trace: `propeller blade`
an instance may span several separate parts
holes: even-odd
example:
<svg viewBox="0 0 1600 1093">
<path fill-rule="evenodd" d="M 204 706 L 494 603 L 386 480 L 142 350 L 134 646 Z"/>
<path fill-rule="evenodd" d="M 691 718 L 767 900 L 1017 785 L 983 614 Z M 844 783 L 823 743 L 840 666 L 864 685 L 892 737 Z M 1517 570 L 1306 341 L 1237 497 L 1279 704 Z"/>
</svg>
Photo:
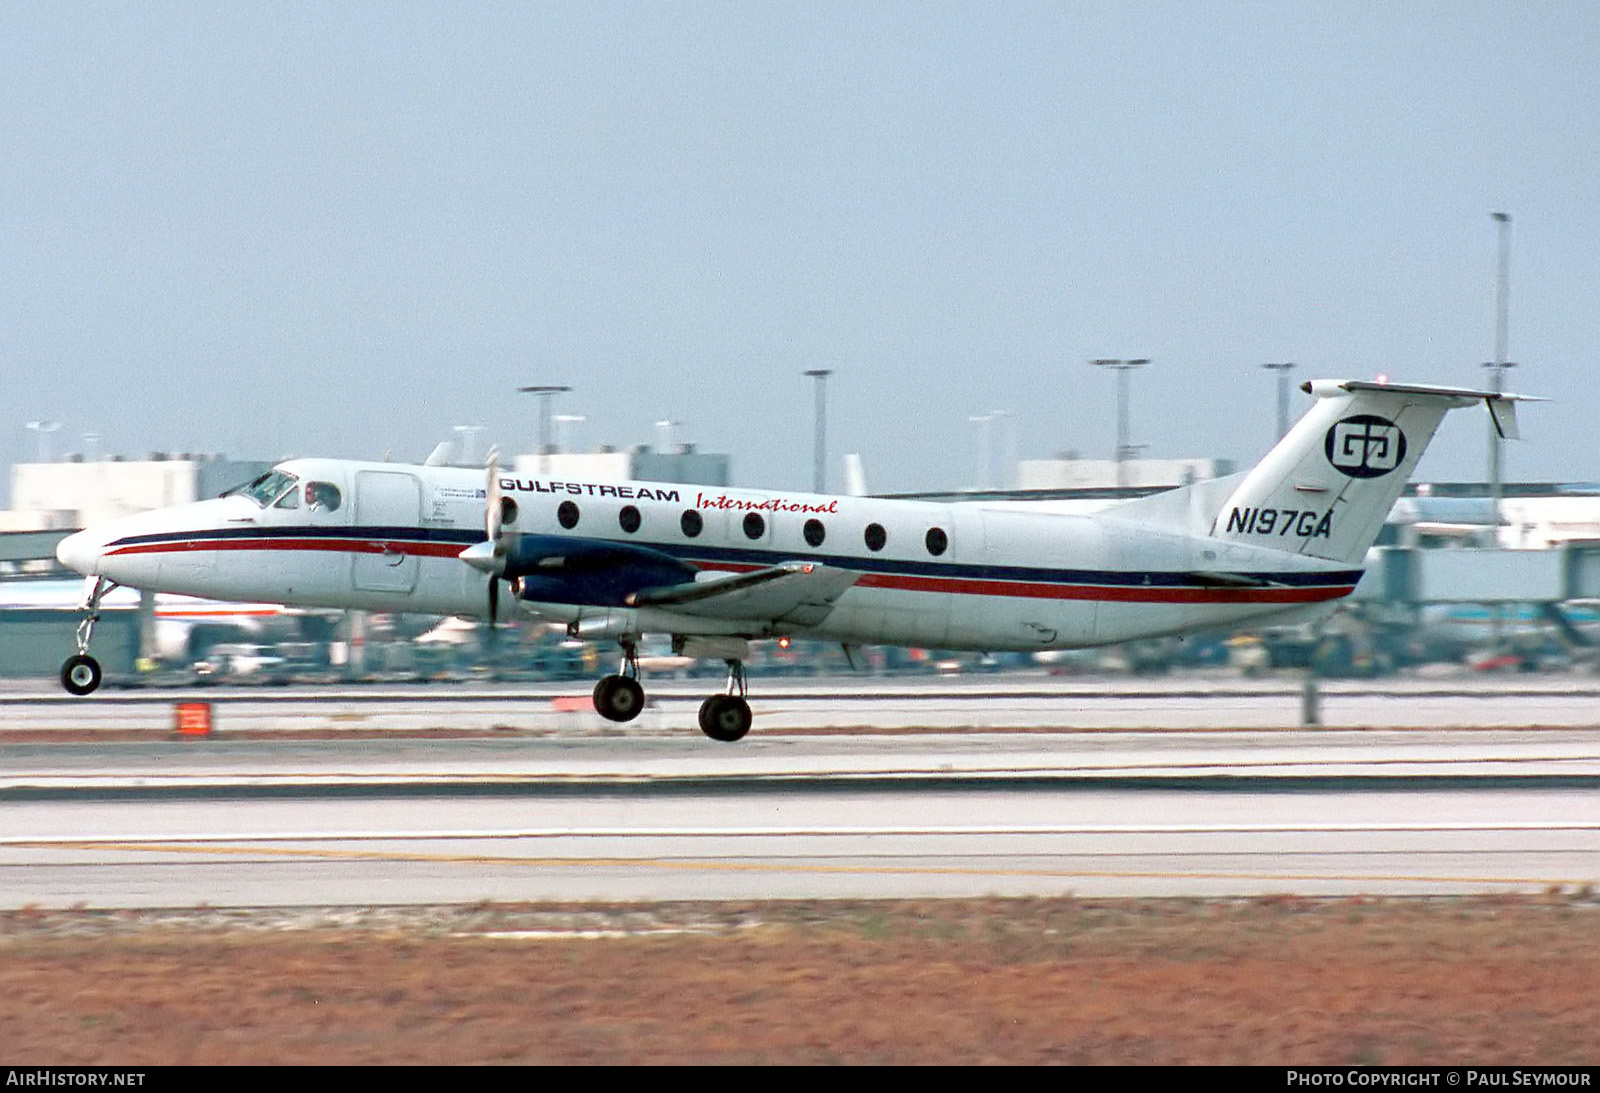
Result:
<svg viewBox="0 0 1600 1093">
<path fill-rule="evenodd" d="M 498 543 L 500 534 L 502 514 L 501 492 L 498 473 L 498 446 L 490 449 L 487 464 L 487 478 L 485 524 L 486 537 L 490 543 Z"/>
<path fill-rule="evenodd" d="M 488 617 L 491 628 L 497 624 L 498 620 L 499 594 L 499 585 L 500 581 L 498 577 L 491 576 L 488 587 Z"/>
</svg>

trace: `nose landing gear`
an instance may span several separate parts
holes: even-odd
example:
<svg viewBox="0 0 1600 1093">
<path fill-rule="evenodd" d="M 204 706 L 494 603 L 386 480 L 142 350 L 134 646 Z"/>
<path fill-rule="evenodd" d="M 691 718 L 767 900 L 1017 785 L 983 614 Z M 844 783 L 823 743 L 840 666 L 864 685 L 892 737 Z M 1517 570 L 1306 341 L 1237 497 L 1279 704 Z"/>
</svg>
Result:
<svg viewBox="0 0 1600 1093">
<path fill-rule="evenodd" d="M 97 660 L 87 653 L 95 626 L 100 616 L 100 606 L 103 596 L 116 586 L 104 578 L 96 578 L 85 604 L 86 616 L 79 624 L 76 637 L 78 652 L 63 663 L 59 677 L 65 690 L 76 696 L 86 695 L 96 690 L 102 682 L 103 672 Z"/>
<path fill-rule="evenodd" d="M 97 660 L 86 654 L 78 654 L 70 657 L 65 661 L 60 673 L 60 679 L 64 688 L 70 693 L 77 696 L 87 695 L 97 689 L 102 681 L 103 673 Z"/>
</svg>

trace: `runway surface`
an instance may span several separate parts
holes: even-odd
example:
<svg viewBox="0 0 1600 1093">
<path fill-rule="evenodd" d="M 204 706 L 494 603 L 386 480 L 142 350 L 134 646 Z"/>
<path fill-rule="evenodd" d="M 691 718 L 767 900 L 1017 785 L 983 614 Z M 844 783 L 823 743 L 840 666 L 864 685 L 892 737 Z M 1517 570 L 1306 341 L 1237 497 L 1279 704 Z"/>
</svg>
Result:
<svg viewBox="0 0 1600 1093">
<path fill-rule="evenodd" d="M 175 701 L 213 702 L 218 731 L 493 731 L 577 734 L 599 732 L 658 737 L 696 731 L 696 709 L 705 696 L 720 689 L 720 681 L 645 678 L 649 705 L 637 721 L 621 727 L 598 717 L 589 701 L 593 681 L 541 686 L 447 684 L 313 688 L 254 687 L 103 690 L 87 698 L 72 698 L 44 681 L 0 689 L 0 731 L 87 730 L 161 730 L 171 727 Z M 819 728 L 887 730 L 1284 728 L 1303 724 L 1305 705 L 1299 678 L 1244 679 L 1228 674 L 1158 678 L 1017 675 L 885 678 L 862 675 L 810 680 L 752 680 L 755 733 Z M 1316 719 L 1326 727 L 1600 727 L 1600 679 L 1590 675 L 1514 676 L 1321 681 L 1317 686 Z"/>
<path fill-rule="evenodd" d="M 66 704 L 36 693 L 0 699 L 8 732 L 0 732 L 0 905 L 133 907 L 355 905 L 495 901 L 1046 895 L 1442 894 L 1600 885 L 1600 730 L 1592 726 L 1596 696 L 1564 680 L 1449 694 L 1430 684 L 1396 696 L 1368 689 L 1324 695 L 1327 721 L 1428 726 L 1431 717 L 1521 728 L 1238 728 L 1253 702 L 1294 724 L 1300 696 L 1289 688 L 1233 693 L 1165 685 L 1130 696 L 1085 696 L 1038 679 L 960 687 L 940 682 L 867 698 L 824 687 L 756 697 L 757 731 L 739 745 L 716 745 L 689 728 L 700 690 L 659 689 L 660 725 L 592 725 L 547 692 L 237 696 L 215 693 L 218 734 L 199 740 L 170 737 L 171 695 Z M 271 717 L 322 731 L 256 734 Z M 70 721 L 99 728 L 52 737 L 38 730 Z M 495 730 L 471 719 L 530 718 Z"/>
<path fill-rule="evenodd" d="M 746 792 L 644 794 L 611 790 L 488 798 L 448 797 L 31 803 L 9 805 L 0 850 L 0 889 L 5 905 L 128 907 L 346 905 L 542 900 L 636 900 L 1033 895 L 1427 894 L 1539 890 L 1600 882 L 1600 813 L 1593 788 L 1468 789 L 1274 792 L 922 786 L 895 791 L 808 786 Z"/>
</svg>

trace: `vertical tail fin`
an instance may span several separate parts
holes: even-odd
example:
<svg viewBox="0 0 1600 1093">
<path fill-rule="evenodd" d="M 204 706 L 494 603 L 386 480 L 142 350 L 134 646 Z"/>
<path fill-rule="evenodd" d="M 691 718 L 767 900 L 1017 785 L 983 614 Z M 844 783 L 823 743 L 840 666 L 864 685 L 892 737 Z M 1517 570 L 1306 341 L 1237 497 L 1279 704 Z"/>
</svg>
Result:
<svg viewBox="0 0 1600 1093">
<path fill-rule="evenodd" d="M 1242 481 L 1223 504 L 1210 530 L 1213 537 L 1354 564 L 1361 562 L 1447 411 L 1485 400 L 1502 435 L 1516 436 L 1514 406 L 1523 396 L 1456 388 L 1355 381 L 1313 381 L 1302 386 L 1319 401 Z"/>
</svg>

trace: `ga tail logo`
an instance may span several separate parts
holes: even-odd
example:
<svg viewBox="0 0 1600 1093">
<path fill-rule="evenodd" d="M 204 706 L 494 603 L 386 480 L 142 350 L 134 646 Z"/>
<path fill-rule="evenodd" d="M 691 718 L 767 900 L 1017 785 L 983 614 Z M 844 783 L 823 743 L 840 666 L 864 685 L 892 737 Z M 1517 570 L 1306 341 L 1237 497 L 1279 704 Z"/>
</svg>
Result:
<svg viewBox="0 0 1600 1093">
<path fill-rule="evenodd" d="M 1405 436 L 1398 426 L 1383 417 L 1369 414 L 1360 414 L 1341 419 L 1329 429 L 1325 438 L 1325 451 L 1329 462 L 1342 473 L 1355 478 L 1373 478 L 1385 475 L 1396 469 L 1404 459 L 1406 448 Z"/>
</svg>

